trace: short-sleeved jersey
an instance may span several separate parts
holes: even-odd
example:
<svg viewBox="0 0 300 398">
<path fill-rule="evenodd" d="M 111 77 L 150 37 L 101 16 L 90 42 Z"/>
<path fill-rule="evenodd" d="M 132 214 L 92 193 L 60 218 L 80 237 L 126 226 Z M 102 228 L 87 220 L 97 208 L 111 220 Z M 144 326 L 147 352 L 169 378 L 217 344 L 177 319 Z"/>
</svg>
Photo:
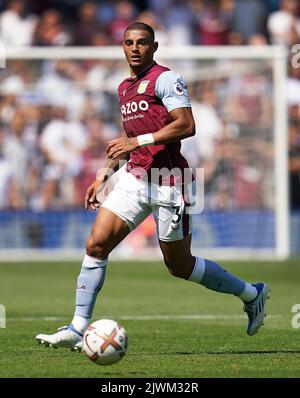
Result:
<svg viewBox="0 0 300 398">
<path fill-rule="evenodd" d="M 144 134 L 153 133 L 161 129 L 172 121 L 169 113 L 174 109 L 182 107 L 191 107 L 185 83 L 180 76 L 168 68 L 154 62 L 149 67 L 136 77 L 131 77 L 124 80 L 119 86 L 118 91 L 124 129 L 128 137 L 135 137 Z M 130 154 L 130 160 L 127 165 L 127 170 L 138 176 L 138 169 L 140 168 L 149 172 L 152 168 L 156 168 L 160 169 L 165 168 L 169 170 L 176 168 L 183 170 L 189 167 L 186 160 L 180 152 L 181 146 L 180 142 L 170 144 L 147 146 L 138 149 Z"/>
</svg>

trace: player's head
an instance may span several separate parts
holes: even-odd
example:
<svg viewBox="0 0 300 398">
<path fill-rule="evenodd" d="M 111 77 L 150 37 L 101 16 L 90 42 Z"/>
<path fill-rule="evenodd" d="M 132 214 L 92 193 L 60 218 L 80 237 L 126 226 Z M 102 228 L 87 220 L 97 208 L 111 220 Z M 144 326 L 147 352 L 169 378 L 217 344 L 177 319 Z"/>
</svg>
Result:
<svg viewBox="0 0 300 398">
<path fill-rule="evenodd" d="M 152 63 L 154 54 L 158 48 L 158 44 L 155 40 L 154 32 L 152 27 L 142 22 L 135 22 L 128 26 L 125 30 L 124 34 L 123 47 L 126 58 L 132 70 L 138 73 L 140 71 Z"/>
</svg>

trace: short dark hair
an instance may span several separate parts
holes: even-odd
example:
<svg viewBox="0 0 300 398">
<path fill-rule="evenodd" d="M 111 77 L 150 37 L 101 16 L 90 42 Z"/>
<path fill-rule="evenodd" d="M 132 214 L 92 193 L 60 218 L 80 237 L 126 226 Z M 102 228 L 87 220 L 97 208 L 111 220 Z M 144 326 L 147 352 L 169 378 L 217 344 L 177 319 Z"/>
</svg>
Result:
<svg viewBox="0 0 300 398">
<path fill-rule="evenodd" d="M 155 40 L 155 36 L 153 28 L 149 25 L 142 22 L 135 22 L 131 24 L 125 29 L 124 34 L 126 31 L 133 30 L 140 30 L 147 31 L 150 35 L 151 40 L 154 42 Z"/>
</svg>

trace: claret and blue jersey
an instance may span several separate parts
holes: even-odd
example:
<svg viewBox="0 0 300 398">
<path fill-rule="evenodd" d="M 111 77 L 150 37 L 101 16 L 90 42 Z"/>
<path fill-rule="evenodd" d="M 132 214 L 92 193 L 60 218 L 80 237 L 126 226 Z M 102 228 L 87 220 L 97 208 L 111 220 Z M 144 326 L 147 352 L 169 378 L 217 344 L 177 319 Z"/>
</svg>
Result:
<svg viewBox="0 0 300 398">
<path fill-rule="evenodd" d="M 118 91 L 124 129 L 128 137 L 135 137 L 142 134 L 154 133 L 173 121 L 168 113 L 175 109 L 183 107 L 191 107 L 185 83 L 178 74 L 166 67 L 159 65 L 154 61 L 150 66 L 136 77 L 130 77 L 124 80 L 119 86 Z M 142 147 L 131 153 L 128 165 L 128 170 L 136 168 L 142 168 L 148 171 L 155 167 L 160 169 L 164 167 L 168 169 L 178 168 L 182 170 L 189 167 L 187 162 L 180 152 L 181 144 L 178 142 L 176 143 Z"/>
</svg>

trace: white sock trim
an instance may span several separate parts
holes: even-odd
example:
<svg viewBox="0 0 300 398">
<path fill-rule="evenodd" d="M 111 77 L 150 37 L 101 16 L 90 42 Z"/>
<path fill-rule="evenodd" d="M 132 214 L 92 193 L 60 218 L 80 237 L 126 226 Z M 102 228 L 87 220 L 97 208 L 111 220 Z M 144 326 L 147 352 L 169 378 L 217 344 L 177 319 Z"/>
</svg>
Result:
<svg viewBox="0 0 300 398">
<path fill-rule="evenodd" d="M 84 257 L 83 261 L 83 265 L 87 268 L 103 267 L 107 265 L 108 261 L 108 258 L 101 260 L 94 257 L 92 257 L 86 254 Z"/>
<path fill-rule="evenodd" d="M 83 334 L 85 330 L 86 330 L 89 325 L 90 321 L 90 318 L 86 318 L 76 315 L 74 315 L 74 316 L 71 323 L 76 330 Z"/>
<path fill-rule="evenodd" d="M 200 283 L 203 277 L 203 276 L 205 269 L 205 261 L 203 258 L 197 257 L 196 258 L 194 268 L 191 275 L 188 280 L 191 281 L 198 283 Z"/>
<path fill-rule="evenodd" d="M 257 291 L 256 287 L 251 284 L 246 282 L 245 284 L 245 288 L 241 295 L 239 296 L 238 296 L 242 301 L 246 302 L 254 300 L 257 296 Z"/>
</svg>

